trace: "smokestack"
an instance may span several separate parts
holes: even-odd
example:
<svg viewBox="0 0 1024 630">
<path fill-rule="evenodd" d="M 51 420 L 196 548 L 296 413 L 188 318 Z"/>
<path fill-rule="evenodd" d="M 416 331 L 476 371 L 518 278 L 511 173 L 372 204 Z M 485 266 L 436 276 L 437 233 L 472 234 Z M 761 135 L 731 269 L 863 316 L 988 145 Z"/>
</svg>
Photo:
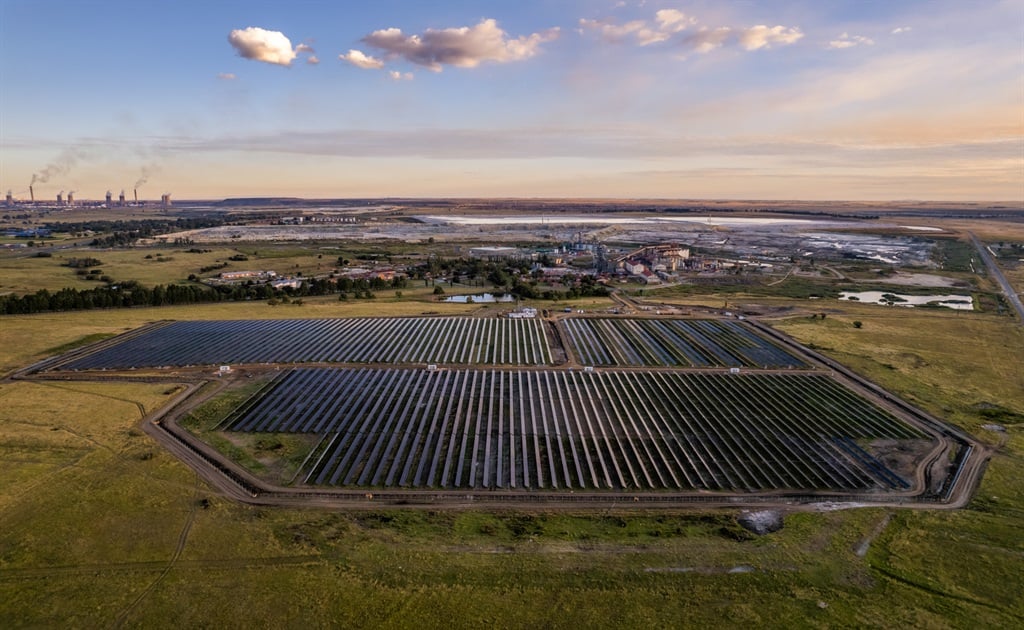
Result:
<svg viewBox="0 0 1024 630">
<path fill-rule="evenodd" d="M 34 193 L 33 186 L 30 185 L 29 190 L 30 192 L 30 196 L 31 202 L 35 203 L 34 202 Z"/>
<path fill-rule="evenodd" d="M 112 195 L 111 191 L 107 190 L 105 198 L 107 207 L 111 207 L 112 203 Z"/>
<path fill-rule="evenodd" d="M 67 199 L 67 205 L 71 206 L 74 202 L 74 191 L 69 191 Z"/>
<path fill-rule="evenodd" d="M 125 193 L 123 189 L 121 190 L 119 197 L 119 205 L 124 207 L 125 203 Z"/>
<path fill-rule="evenodd" d="M 163 208 L 167 208 L 171 207 L 171 193 L 167 193 L 161 196 L 161 203 Z"/>
<path fill-rule="evenodd" d="M 57 196 L 57 204 L 61 206 L 64 202 L 63 196 L 64 192 L 65 191 L 60 191 Z"/>
<path fill-rule="evenodd" d="M 133 189 L 135 203 L 138 203 L 137 187 Z"/>
<path fill-rule="evenodd" d="M 12 190 L 8 190 L 6 197 L 6 205 L 9 207 L 14 205 Z"/>
</svg>

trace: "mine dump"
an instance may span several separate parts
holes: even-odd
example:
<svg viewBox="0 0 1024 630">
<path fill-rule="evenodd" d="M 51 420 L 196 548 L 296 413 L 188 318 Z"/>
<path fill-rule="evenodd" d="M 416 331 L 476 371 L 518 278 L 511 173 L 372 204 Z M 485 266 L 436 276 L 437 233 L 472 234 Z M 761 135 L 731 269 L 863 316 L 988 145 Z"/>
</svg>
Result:
<svg viewBox="0 0 1024 630">
<path fill-rule="evenodd" d="M 212 388 L 220 394 L 188 396 L 145 428 L 201 472 L 236 489 L 240 498 L 271 500 L 351 500 L 353 490 L 385 500 L 441 502 L 475 496 L 527 501 L 606 500 L 621 496 L 637 501 L 733 500 L 737 498 L 942 503 L 950 498 L 971 458 L 970 439 L 759 323 L 731 318 L 579 317 L 522 319 L 431 317 L 299 320 L 192 321 L 155 324 L 60 356 L 34 368 L 48 378 L 128 377 L 191 380 L 194 392 Z M 203 404 L 223 410 L 209 417 Z"/>
<path fill-rule="evenodd" d="M 529 216 L 452 215 L 365 216 L 347 211 L 343 219 L 329 222 L 297 221 L 272 225 L 234 225 L 213 227 L 162 235 L 157 238 L 168 243 L 182 238 L 197 243 L 253 243 L 345 240 L 362 241 L 445 242 L 457 238 L 459 242 L 477 242 L 488 245 L 527 242 L 555 243 L 568 239 L 603 243 L 608 246 L 629 248 L 637 243 L 684 242 L 718 254 L 767 261 L 789 261 L 794 252 L 818 259 L 874 261 L 881 264 L 928 265 L 931 248 L 927 230 L 893 224 L 872 224 L 872 228 L 917 233 L 910 235 L 864 233 L 867 224 L 861 221 L 831 218 L 800 219 L 796 218 L 625 214 L 575 215 L 559 213 Z"/>
</svg>

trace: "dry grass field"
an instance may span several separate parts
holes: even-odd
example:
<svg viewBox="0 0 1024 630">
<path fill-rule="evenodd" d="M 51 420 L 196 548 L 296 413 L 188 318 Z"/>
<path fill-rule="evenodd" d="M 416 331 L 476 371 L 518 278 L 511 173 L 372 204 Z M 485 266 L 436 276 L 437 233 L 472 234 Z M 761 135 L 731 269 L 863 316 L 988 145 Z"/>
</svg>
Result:
<svg viewBox="0 0 1024 630">
<path fill-rule="evenodd" d="M 1020 593 L 1021 526 L 1024 521 L 1024 425 L 1024 389 L 1012 360 L 1024 353 L 1021 330 L 1007 318 L 849 305 L 821 321 L 800 316 L 777 322 L 784 331 L 831 354 L 893 390 L 1001 447 L 969 509 L 937 512 L 872 509 L 790 513 L 782 531 L 757 539 L 735 526 L 735 511 L 638 513 L 627 509 L 575 514 L 535 511 L 528 513 L 286 510 L 242 506 L 221 498 L 135 428 L 141 416 L 175 394 L 173 385 L 0 382 L 0 567 L 0 616 L 6 627 L 95 626 L 164 627 L 168 625 L 281 626 L 405 626 L 414 617 L 426 626 L 630 626 L 753 624 L 765 626 L 1016 627 L 1024 617 Z M 351 315 L 424 310 L 415 302 L 341 304 L 334 300 L 294 307 L 234 303 L 186 309 L 129 310 L 5 318 L 0 337 L 5 370 L 45 355 L 50 348 L 96 334 L 118 332 L 155 319 Z M 1007 434 L 985 433 L 979 426 L 995 420 L 981 414 L 998 404 Z M 456 313 L 468 307 L 431 307 Z"/>
</svg>

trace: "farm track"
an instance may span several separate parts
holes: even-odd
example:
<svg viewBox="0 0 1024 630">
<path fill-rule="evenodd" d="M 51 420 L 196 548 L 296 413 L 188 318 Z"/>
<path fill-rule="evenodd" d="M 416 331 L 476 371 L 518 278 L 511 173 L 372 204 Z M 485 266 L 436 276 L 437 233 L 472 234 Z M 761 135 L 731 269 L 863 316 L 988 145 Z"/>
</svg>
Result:
<svg viewBox="0 0 1024 630">
<path fill-rule="evenodd" d="M 115 619 L 114 627 L 118 628 L 123 626 L 131 614 L 149 594 L 153 592 L 175 566 L 184 550 L 187 542 L 188 536 L 194 523 L 198 506 L 198 499 L 201 491 L 200 478 L 196 473 L 194 488 L 194 499 L 191 504 L 190 509 L 171 556 L 159 574 Z"/>
<path fill-rule="evenodd" d="M 156 561 L 100 564 L 60 565 L 47 567 L 13 568 L 0 569 L 0 581 L 13 581 L 47 579 L 71 575 L 90 576 L 102 573 L 163 573 L 167 571 L 168 563 L 165 559 Z M 308 566 L 322 563 L 327 557 L 314 555 L 286 556 L 262 558 L 242 558 L 222 560 L 176 560 L 173 569 L 181 571 L 231 570 L 283 566 Z"/>
<path fill-rule="evenodd" d="M 974 233 L 968 232 L 973 243 L 993 279 L 999 284 L 1003 293 L 1018 316 L 1018 323 L 1024 327 L 1024 303 L 1020 300 L 1020 295 L 1015 289 L 1002 272 L 995 259 L 984 244 L 977 237 Z"/>
<path fill-rule="evenodd" d="M 246 504 L 267 506 L 366 509 L 372 510 L 390 506 L 417 509 L 519 508 L 572 509 L 600 507 L 639 508 L 747 507 L 781 506 L 790 509 L 816 509 L 820 506 L 865 505 L 931 509 L 951 509 L 965 506 L 983 471 L 986 459 L 980 456 L 965 459 L 955 473 L 956 480 L 943 495 L 892 495 L 883 493 L 777 492 L 652 492 L 520 491 L 358 490 L 284 488 L 267 484 L 164 418 L 171 410 L 168 406 L 142 424 L 144 431 L 193 468 L 213 487 L 227 496 Z"/>
</svg>

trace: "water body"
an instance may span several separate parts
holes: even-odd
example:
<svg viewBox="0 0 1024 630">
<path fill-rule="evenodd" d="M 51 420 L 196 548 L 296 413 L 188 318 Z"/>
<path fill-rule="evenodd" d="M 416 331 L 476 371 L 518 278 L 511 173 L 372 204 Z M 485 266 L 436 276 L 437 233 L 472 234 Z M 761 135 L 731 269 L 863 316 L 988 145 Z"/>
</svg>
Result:
<svg viewBox="0 0 1024 630">
<path fill-rule="evenodd" d="M 839 300 L 852 300 L 867 303 L 887 304 L 886 295 L 895 296 L 905 301 L 896 301 L 893 305 L 910 307 L 927 304 L 935 303 L 941 306 L 958 310 L 973 310 L 973 298 L 969 295 L 928 295 L 924 296 L 914 295 L 906 295 L 889 292 L 875 291 L 867 291 L 863 292 L 841 292 Z"/>
<path fill-rule="evenodd" d="M 454 303 L 467 303 L 471 297 L 473 303 L 510 303 L 514 301 L 513 295 L 505 294 L 499 298 L 488 293 L 473 295 L 460 295 L 447 297 L 444 301 Z"/>
<path fill-rule="evenodd" d="M 556 214 L 551 216 L 535 215 L 500 217 L 468 216 L 439 216 L 433 215 L 417 217 L 422 221 L 435 224 L 440 223 L 463 225 L 642 225 L 665 223 L 694 223 L 711 226 L 721 225 L 726 226 L 754 226 L 826 224 L 832 225 L 845 223 L 841 221 L 827 220 L 751 217 L 715 217 L 711 216 L 663 217 L 640 216 L 634 217 L 612 216 L 565 216 Z"/>
</svg>

